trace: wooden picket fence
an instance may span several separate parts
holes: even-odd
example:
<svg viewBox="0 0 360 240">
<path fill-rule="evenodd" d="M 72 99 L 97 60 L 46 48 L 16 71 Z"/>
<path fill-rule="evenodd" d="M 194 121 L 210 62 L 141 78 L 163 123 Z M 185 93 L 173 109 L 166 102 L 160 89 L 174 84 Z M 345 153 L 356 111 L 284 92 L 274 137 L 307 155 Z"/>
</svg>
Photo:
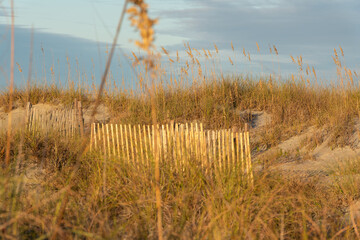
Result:
<svg viewBox="0 0 360 240">
<path fill-rule="evenodd" d="M 64 137 L 69 138 L 78 135 L 84 136 L 84 123 L 82 111 L 81 102 L 75 99 L 73 108 L 53 110 L 46 110 L 34 108 L 32 106 L 30 103 L 27 104 L 26 109 L 26 123 L 27 129 L 31 132 L 57 132 Z"/>
<path fill-rule="evenodd" d="M 190 166 L 195 164 L 207 173 L 214 174 L 218 172 L 231 171 L 240 171 L 252 184 L 253 180 L 249 134 L 249 131 L 239 132 L 234 132 L 229 129 L 217 130 L 204 130 L 202 124 L 195 123 L 185 124 L 170 124 L 158 126 L 150 125 L 99 124 L 94 122 L 91 126 L 90 150 L 95 151 L 99 151 L 107 157 L 115 157 L 136 165 L 148 167 L 152 165 L 154 157 L 154 146 L 157 145 L 161 164 L 167 164 L 176 171 L 185 171 Z M 158 132 L 156 140 L 154 131 Z"/>
</svg>

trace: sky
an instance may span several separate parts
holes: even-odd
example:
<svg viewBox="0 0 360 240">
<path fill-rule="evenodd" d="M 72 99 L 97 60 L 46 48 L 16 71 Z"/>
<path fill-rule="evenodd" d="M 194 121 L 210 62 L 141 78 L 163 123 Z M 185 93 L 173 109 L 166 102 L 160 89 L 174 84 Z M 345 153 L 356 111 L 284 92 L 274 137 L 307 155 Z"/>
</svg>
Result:
<svg viewBox="0 0 360 240">
<path fill-rule="evenodd" d="M 304 62 L 314 66 L 320 76 L 326 79 L 336 78 L 336 68 L 332 59 L 334 48 L 339 49 L 339 44 L 343 48 L 347 67 L 360 72 L 360 19 L 358 15 L 360 11 L 360 1 L 356 0 L 166 0 L 148 0 L 150 16 L 160 18 L 156 28 L 156 39 L 155 44 L 159 50 L 162 45 L 174 55 L 178 49 L 184 56 L 184 43 L 189 43 L 191 47 L 214 50 L 215 43 L 220 51 L 219 56 L 223 71 L 227 73 L 275 73 L 280 70 L 284 75 L 296 72 L 296 67 L 291 62 L 290 55 L 295 57 L 302 55 Z M 22 67 L 23 73 L 16 73 L 16 84 L 20 87 L 27 75 L 31 45 L 31 34 L 33 30 L 33 64 L 32 73 L 34 79 L 51 79 L 50 69 L 53 64 L 56 74 L 56 79 L 66 85 L 69 64 L 73 78 L 93 75 L 98 84 L 105 62 L 106 48 L 111 44 L 124 2 L 120 0 L 14 0 L 15 10 L 15 61 Z M 126 87 L 131 87 L 131 68 L 124 55 L 130 51 L 138 51 L 131 40 L 135 40 L 139 37 L 126 19 L 122 27 L 115 58 L 112 67 L 114 77 L 120 82 L 124 79 Z M 6 87 L 9 79 L 10 19 L 10 0 L 0 0 L 0 87 Z M 252 61 L 248 62 L 242 56 L 243 47 L 251 54 Z M 269 49 L 274 44 L 278 50 L 279 56 L 270 55 Z M 228 60 L 229 56 L 236 63 L 232 66 Z M 260 54 L 257 50 L 256 42 L 260 46 Z M 232 41 L 235 51 L 231 50 Z"/>
</svg>

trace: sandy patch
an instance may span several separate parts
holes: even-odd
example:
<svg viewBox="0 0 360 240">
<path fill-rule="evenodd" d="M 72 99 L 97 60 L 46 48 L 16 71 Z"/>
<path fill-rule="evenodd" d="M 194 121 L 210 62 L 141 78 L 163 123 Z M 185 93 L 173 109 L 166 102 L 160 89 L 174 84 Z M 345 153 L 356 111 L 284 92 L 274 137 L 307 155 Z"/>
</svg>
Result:
<svg viewBox="0 0 360 240">
<path fill-rule="evenodd" d="M 304 142 L 315 134 L 320 131 L 314 127 L 310 127 L 300 135 L 294 136 L 276 146 L 257 156 L 255 159 L 266 159 L 270 157 L 280 159 L 285 159 L 284 161 L 280 161 L 274 166 L 269 167 L 275 170 L 279 170 L 285 174 L 298 177 L 306 177 L 318 175 L 327 176 L 334 166 L 343 161 L 360 157 L 360 148 L 356 148 L 348 146 L 344 147 L 332 148 L 329 145 L 329 137 L 320 145 L 313 149 L 309 149 Z M 352 138 L 357 138 L 356 132 Z"/>
</svg>

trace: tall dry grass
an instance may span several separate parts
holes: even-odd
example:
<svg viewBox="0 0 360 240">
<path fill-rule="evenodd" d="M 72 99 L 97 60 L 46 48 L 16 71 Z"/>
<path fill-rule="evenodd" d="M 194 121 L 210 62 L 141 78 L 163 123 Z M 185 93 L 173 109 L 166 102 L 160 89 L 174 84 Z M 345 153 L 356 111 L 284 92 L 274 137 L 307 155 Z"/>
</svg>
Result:
<svg viewBox="0 0 360 240">
<path fill-rule="evenodd" d="M 82 150 L 78 147 L 82 140 L 60 141 L 58 135 L 46 136 L 39 133 L 36 137 L 25 135 L 23 151 L 26 161 L 13 168 L 13 177 L 7 179 L 3 174 L 0 178 L 0 182 L 9 181 L 9 190 L 8 194 L 1 193 L 1 200 L 9 202 L 9 209 L 1 209 L 0 220 L 3 239 L 14 237 L 24 239 L 45 238 L 50 237 L 55 230 L 59 239 L 85 238 L 93 239 L 114 238 L 157 238 L 156 221 L 157 209 L 153 183 L 154 175 L 120 159 L 107 159 L 106 170 L 102 164 L 103 156 L 93 152 L 81 159 L 81 166 L 75 177 L 74 183 L 69 187 L 67 180 L 77 160 L 77 152 Z M 325 186 L 318 183 L 319 179 L 315 178 L 304 181 L 294 178 L 288 179 L 278 174 L 265 171 L 256 173 L 253 188 L 244 187 L 239 181 L 240 175 L 224 175 L 217 179 L 209 178 L 194 165 L 182 174 L 175 174 L 165 166 L 161 169 L 162 219 L 164 238 L 255 238 L 288 239 L 311 238 L 326 239 L 337 235 L 342 238 L 352 239 L 356 237 L 347 208 L 357 194 L 358 181 L 346 178 L 343 182 L 340 177 L 355 165 L 353 161 L 346 169 L 343 165 L 334 171 L 333 179 L 337 181 L 337 185 Z M 54 219 L 59 209 L 59 204 L 62 200 L 62 194 L 69 190 L 69 196 L 65 214 L 56 225 Z M 17 148 L 12 149 L 12 155 L 18 156 Z M 39 171 L 39 166 L 42 162 L 43 175 Z M 105 181 L 103 181 L 103 171 L 107 172 Z M 38 166 L 30 170 L 24 166 Z M 36 180 L 31 179 L 31 174 L 35 174 Z M 16 164 L 16 159 L 12 159 L 12 164 Z M 6 215 L 10 208 L 11 216 Z M 15 135 L 15 141 L 21 135 Z"/>
<path fill-rule="evenodd" d="M 211 180 L 194 165 L 186 173 L 177 175 L 165 167 L 159 168 L 159 183 L 161 198 L 161 208 L 156 204 L 155 171 L 151 174 L 135 168 L 120 159 L 107 159 L 95 153 L 87 153 L 80 158 L 82 139 L 75 139 L 70 142 L 63 141 L 57 133 L 45 135 L 38 133 L 35 137 L 23 132 L 14 135 L 10 150 L 10 175 L 1 174 L 0 182 L 8 184 L 8 191 L 1 190 L 0 230 L 3 238 L 19 238 L 26 239 L 55 237 L 59 239 L 70 238 L 158 238 L 158 218 L 160 208 L 162 233 L 164 238 L 264 238 L 268 239 L 329 238 L 356 238 L 358 225 L 357 210 L 351 207 L 357 198 L 358 180 L 353 173 L 349 175 L 349 169 L 356 172 L 358 160 L 354 160 L 335 169 L 330 177 L 337 184 L 323 185 L 319 176 L 306 180 L 291 178 L 266 170 L 255 172 L 254 187 L 250 189 L 240 184 L 238 175 L 226 175 Z M 154 109 L 157 123 L 165 123 L 169 121 L 184 122 L 196 120 L 204 123 L 207 128 L 226 128 L 234 126 L 242 127 L 246 123 L 251 121 L 251 114 L 239 116 L 238 112 L 246 109 L 263 110 L 273 115 L 272 124 L 260 134 L 260 139 L 252 142 L 253 154 L 258 146 L 265 144 L 270 147 L 310 126 L 326 127 L 333 136 L 333 146 L 346 145 L 358 115 L 358 100 L 360 96 L 357 88 L 312 87 L 305 82 L 289 81 L 280 82 L 264 77 L 258 79 L 239 77 L 214 78 L 197 85 L 175 85 L 171 87 L 157 86 L 150 102 L 150 96 L 107 89 L 99 100 L 112 110 L 112 120 L 124 123 L 141 123 L 152 124 Z M 54 86 L 31 87 L 29 91 L 15 89 L 13 96 L 15 107 L 25 104 L 28 95 L 34 103 L 70 104 L 74 98 L 80 98 L 90 106 L 96 101 L 85 89 L 65 89 Z M 0 156 L 4 160 L 7 136 L 1 135 Z M 1 96 L 1 101 L 8 105 L 9 95 L 5 91 Z M 70 185 L 69 178 L 73 173 L 75 165 L 79 165 Z M 23 136 L 23 145 L 18 144 Z"/>
<path fill-rule="evenodd" d="M 10 136 L 0 134 L 0 159 L 8 163 L 7 171 L 0 170 L 0 237 L 6 239 L 69 239 L 164 238 L 183 239 L 196 238 L 219 239 L 335 239 L 339 238 L 352 239 L 359 237 L 358 228 L 360 221 L 356 207 L 359 181 L 356 177 L 360 160 L 355 159 L 336 166 L 328 178 L 336 184 L 323 184 L 321 177 L 306 179 L 294 178 L 266 169 L 254 173 L 254 186 L 250 188 L 240 182 L 241 176 L 237 173 L 210 178 L 195 165 L 191 165 L 184 173 L 176 174 L 166 166 L 161 167 L 155 154 L 151 173 L 147 172 L 121 159 L 106 158 L 98 153 L 88 151 L 86 139 L 77 138 L 65 141 L 57 132 L 49 133 L 19 131 Z M 150 54 L 155 21 L 147 16 L 147 5 L 142 1 L 130 1 L 133 7 L 129 9 L 134 25 L 140 30 L 142 39 L 136 43 L 145 50 L 143 56 L 137 56 L 134 52 L 132 58 L 140 92 L 118 89 L 107 69 L 104 74 L 99 89 L 91 83 L 75 87 L 76 80 L 69 79 L 69 87 L 65 88 L 55 84 L 33 85 L 26 89 L 4 90 L 0 95 L 0 106 L 10 107 L 6 111 L 25 106 L 26 102 L 71 105 L 75 99 L 81 99 L 86 107 L 104 103 L 112 112 L 111 121 L 124 123 L 151 124 L 174 122 L 202 121 L 206 127 L 211 129 L 236 127 L 241 128 L 252 121 L 252 114 L 243 110 L 262 110 L 272 115 L 272 123 L 258 134 L 259 138 L 252 142 L 252 152 L 256 153 L 257 146 L 264 145 L 269 148 L 311 126 L 325 129 L 331 137 L 333 146 L 347 145 L 359 115 L 359 101 L 358 74 L 344 66 L 342 49 L 334 50 L 334 62 L 337 70 L 338 84 L 333 86 L 324 86 L 320 83 L 314 67 L 305 64 L 301 56 L 289 58 L 300 70 L 285 80 L 280 74 L 255 77 L 247 76 L 224 76 L 219 69 L 219 49 L 195 49 L 185 44 L 187 57 L 180 57 L 162 48 L 163 56 L 168 59 L 168 64 L 158 60 L 159 56 Z M 230 64 L 236 64 L 236 46 L 230 43 L 235 56 L 227 56 Z M 242 48 L 243 57 L 247 61 L 252 61 L 250 53 Z M 274 45 L 270 50 L 274 57 L 280 54 Z M 163 68 L 171 69 L 170 73 L 164 73 Z M 106 66 L 110 66 L 111 54 Z"/>
</svg>

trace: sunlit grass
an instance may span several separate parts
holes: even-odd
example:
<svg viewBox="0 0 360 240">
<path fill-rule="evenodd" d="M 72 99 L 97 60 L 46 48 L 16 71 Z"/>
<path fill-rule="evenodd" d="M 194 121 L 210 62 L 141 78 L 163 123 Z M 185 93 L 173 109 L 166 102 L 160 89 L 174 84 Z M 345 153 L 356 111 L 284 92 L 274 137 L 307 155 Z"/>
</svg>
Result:
<svg viewBox="0 0 360 240">
<path fill-rule="evenodd" d="M 13 132 L 12 137 L 0 134 L 0 239 L 155 239 L 163 237 L 169 239 L 321 239 L 339 238 L 352 239 L 359 237 L 358 229 L 360 218 L 353 204 L 359 197 L 358 159 L 343 162 L 334 168 L 324 181 L 320 176 L 310 178 L 290 177 L 283 173 L 259 167 L 259 163 L 254 162 L 254 186 L 243 184 L 241 173 L 235 172 L 210 177 L 191 161 L 183 172 L 174 172 L 167 164 L 159 166 L 155 156 L 149 169 L 141 169 L 121 158 L 107 158 L 98 152 L 83 150 L 87 140 L 79 138 L 65 139 L 57 132 L 31 132 L 21 129 Z M 334 59 L 338 82 L 332 85 L 319 82 L 315 67 L 304 63 L 302 56 L 288 57 L 299 70 L 287 78 L 280 75 L 280 66 L 277 74 L 226 75 L 222 71 L 218 46 L 214 44 L 214 49 L 195 49 L 185 44 L 186 57 L 169 53 L 163 46 L 157 54 L 150 52 L 154 38 L 153 26 L 157 21 L 147 17 L 147 5 L 142 5 L 142 1 L 130 1 L 135 5 L 128 10 L 132 22 L 140 31 L 142 39 L 136 42 L 147 54 L 138 57 L 133 51 L 130 57 L 135 72 L 137 89 L 132 90 L 119 88 L 111 74 L 103 76 L 106 83 L 102 93 L 93 82 L 83 82 L 75 84 L 76 80 L 68 78 L 67 88 L 56 84 L 30 84 L 25 88 L 0 91 L 0 109 L 8 114 L 11 109 L 25 107 L 27 103 L 71 106 L 75 99 L 82 101 L 83 107 L 89 108 L 99 103 L 104 104 L 111 112 L 110 122 L 128 124 L 149 124 L 182 123 L 195 121 L 202 122 L 206 129 L 235 128 L 240 129 L 252 121 L 251 111 L 263 111 L 271 115 L 271 123 L 257 132 L 250 130 L 258 138 L 250 143 L 254 154 L 262 144 L 268 149 L 312 126 L 325 130 L 330 137 L 329 143 L 332 147 L 347 146 L 359 116 L 360 93 L 357 73 L 343 65 L 344 54 L 342 48 L 334 49 Z M 237 50 L 231 41 L 231 48 L 235 55 L 224 57 L 232 66 L 237 64 L 236 50 L 244 61 L 253 62 L 252 57 L 246 49 Z M 274 57 L 279 55 L 277 48 L 273 45 L 269 50 Z M 5 166 L 6 150 L 10 151 L 9 166 Z M 273 158 L 285 157 L 280 153 L 274 153 Z M 50 70 L 52 78 L 56 74 L 52 66 Z M 256 42 L 258 54 L 263 51 Z M 23 71 L 18 63 L 18 71 Z"/>
</svg>

